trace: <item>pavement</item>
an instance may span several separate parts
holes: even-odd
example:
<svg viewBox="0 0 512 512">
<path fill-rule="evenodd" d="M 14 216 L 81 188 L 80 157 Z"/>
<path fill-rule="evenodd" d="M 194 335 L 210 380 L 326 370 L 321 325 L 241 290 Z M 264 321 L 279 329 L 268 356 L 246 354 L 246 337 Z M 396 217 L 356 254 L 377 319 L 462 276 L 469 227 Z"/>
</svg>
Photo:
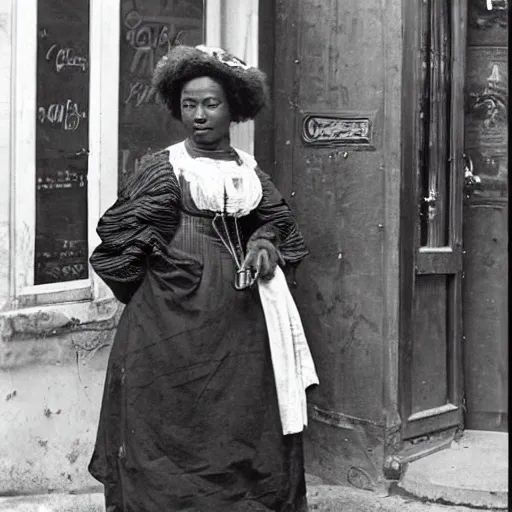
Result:
<svg viewBox="0 0 512 512">
<path fill-rule="evenodd" d="M 415 498 L 397 495 L 380 496 L 372 492 L 347 487 L 318 484 L 309 486 L 308 490 L 309 512 L 476 512 L 474 508 L 455 506 L 424 502 Z M 26 496 L 7 498 L 0 498 L 0 512 L 105 512 L 102 493 L 91 493 L 93 494 L 75 495 L 58 494 L 35 496 Z M 497 509 L 487 509 L 487 512 L 502 512 Z"/>
<path fill-rule="evenodd" d="M 308 499 L 310 512 L 474 512 L 479 509 L 489 512 L 501 512 L 508 509 L 508 434 L 488 432 L 465 431 L 463 437 L 452 444 L 450 448 L 411 463 L 407 467 L 400 482 L 392 487 L 389 496 L 350 487 L 329 485 L 312 475 L 307 475 Z M 86 494 L 49 494 L 37 496 L 0 497 L 0 512 L 105 512 L 102 492 L 94 492 Z"/>
</svg>

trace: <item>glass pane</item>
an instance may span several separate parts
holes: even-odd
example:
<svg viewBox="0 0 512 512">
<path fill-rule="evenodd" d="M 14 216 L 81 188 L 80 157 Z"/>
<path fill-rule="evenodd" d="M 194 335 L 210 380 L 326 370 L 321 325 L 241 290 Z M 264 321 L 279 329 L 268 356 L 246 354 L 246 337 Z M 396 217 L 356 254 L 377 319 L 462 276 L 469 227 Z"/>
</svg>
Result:
<svg viewBox="0 0 512 512">
<path fill-rule="evenodd" d="M 89 0 L 39 0 L 38 5 L 36 158 L 36 220 L 34 285 L 84 279 L 88 278 L 87 201 L 89 79 Z"/>
<path fill-rule="evenodd" d="M 150 87 L 153 70 L 158 61 L 168 50 L 171 45 L 180 43 L 193 46 L 204 43 L 204 0 L 185 0 L 178 2 L 155 0 L 138 1 L 132 0 L 121 0 L 120 79 L 119 116 L 119 188 L 123 186 L 127 177 L 137 170 L 138 162 L 145 153 L 161 149 L 181 140 L 185 137 L 181 124 L 172 118 L 164 106 L 160 104 L 155 96 L 150 94 Z"/>
<path fill-rule="evenodd" d="M 424 126 L 425 138 L 422 159 L 421 194 L 421 246 L 442 247 L 449 244 L 449 189 L 450 111 L 450 93 L 451 77 L 450 54 L 450 6 L 443 0 L 432 0 L 428 3 L 429 13 L 429 23 L 426 40 L 425 71 Z"/>
</svg>

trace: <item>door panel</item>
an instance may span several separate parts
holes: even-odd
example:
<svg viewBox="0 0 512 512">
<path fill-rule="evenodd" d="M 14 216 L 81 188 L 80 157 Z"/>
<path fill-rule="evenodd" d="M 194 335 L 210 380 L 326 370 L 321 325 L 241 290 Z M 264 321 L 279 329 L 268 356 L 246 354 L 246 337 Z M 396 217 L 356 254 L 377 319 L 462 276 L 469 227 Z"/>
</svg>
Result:
<svg viewBox="0 0 512 512">
<path fill-rule="evenodd" d="M 416 292 L 414 308 L 414 319 L 415 329 L 419 335 L 413 346 L 412 371 L 412 415 L 416 414 L 426 410 L 430 410 L 446 404 L 448 391 L 446 378 L 447 370 L 446 346 L 447 334 L 446 330 L 447 322 L 447 313 L 446 309 L 447 299 L 447 277 L 443 275 L 431 275 L 418 278 L 416 284 Z M 430 326 L 426 330 L 424 326 Z"/>
<path fill-rule="evenodd" d="M 417 35 L 405 56 L 405 72 L 409 66 L 414 78 L 413 85 L 414 102 L 404 101 L 404 137 L 410 144 L 405 143 L 404 165 L 411 165 L 415 176 L 411 179 L 404 178 L 404 186 L 408 186 L 412 205 L 412 229 L 408 231 L 406 218 L 402 225 L 402 245 L 411 244 L 411 250 L 402 249 L 402 280 L 410 279 L 410 284 L 402 282 L 402 349 L 400 362 L 402 433 L 403 440 L 426 435 L 460 425 L 462 416 L 461 322 L 462 234 L 463 150 L 463 90 L 465 35 L 465 1 L 457 0 L 450 4 L 442 0 L 431 0 L 407 5 L 414 13 L 406 23 L 411 22 L 410 30 Z M 413 269 L 407 265 L 406 258 L 413 258 Z M 405 193 L 403 206 L 409 202 Z"/>
</svg>

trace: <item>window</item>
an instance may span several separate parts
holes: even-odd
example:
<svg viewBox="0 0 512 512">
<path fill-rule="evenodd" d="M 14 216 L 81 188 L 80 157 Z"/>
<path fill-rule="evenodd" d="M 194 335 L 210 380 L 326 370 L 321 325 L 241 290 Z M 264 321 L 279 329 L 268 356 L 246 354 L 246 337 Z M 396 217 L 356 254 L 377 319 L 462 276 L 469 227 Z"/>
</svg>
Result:
<svg viewBox="0 0 512 512">
<path fill-rule="evenodd" d="M 88 259 L 99 241 L 95 231 L 100 216 L 116 200 L 118 187 L 128 174 L 135 171 L 138 161 L 145 152 L 169 145 L 183 137 L 181 127 L 149 94 L 149 82 L 154 66 L 170 45 L 179 42 L 192 45 L 203 43 L 224 47 L 252 65 L 257 65 L 257 1 L 243 2 L 236 0 L 183 0 L 179 2 L 156 0 L 18 0 L 13 3 L 11 142 L 11 220 L 12 260 L 10 282 L 12 308 L 109 298 L 112 294 L 90 268 Z M 253 123 L 244 123 L 233 128 L 233 145 L 250 152 L 253 147 Z"/>
<path fill-rule="evenodd" d="M 113 122 L 118 109 L 111 99 L 117 99 L 117 87 L 112 87 L 112 79 L 117 85 L 119 27 L 112 18 L 112 5 L 107 6 L 100 0 L 19 0 L 14 3 L 13 44 L 13 71 L 11 133 L 13 150 L 11 159 L 13 264 L 11 268 L 11 296 L 14 308 L 42 304 L 80 301 L 107 296 L 109 292 L 89 268 L 88 259 L 98 241 L 95 230 L 100 215 L 116 198 L 117 134 Z"/>
<path fill-rule="evenodd" d="M 180 43 L 195 46 L 204 42 L 204 0 L 186 0 L 179 2 L 163 2 L 159 0 L 121 0 L 120 27 L 121 33 L 119 50 L 120 54 L 119 109 L 119 185 L 122 186 L 127 176 L 135 172 L 140 158 L 148 152 L 164 148 L 183 139 L 185 135 L 179 122 L 173 119 L 151 91 L 151 78 L 157 62 L 168 50 L 171 45 Z"/>
<path fill-rule="evenodd" d="M 89 112 L 89 6 L 86 0 L 39 0 L 37 12 L 36 139 L 36 161 L 34 285 L 83 280 L 89 277 L 88 265 L 87 187 L 89 140 L 88 134 Z"/>
<path fill-rule="evenodd" d="M 135 172 L 141 157 L 148 152 L 163 148 L 183 139 L 185 134 L 180 123 L 172 118 L 150 91 L 151 78 L 155 65 L 172 44 L 184 44 L 192 46 L 204 43 L 213 46 L 222 46 L 252 65 L 257 65 L 258 1 L 244 2 L 237 0 L 185 0 L 177 3 L 158 0 L 121 0 L 120 39 L 119 148 L 119 185 L 122 186 L 128 176 Z M 232 145 L 253 153 L 253 124 L 249 122 L 232 127 Z"/>
</svg>

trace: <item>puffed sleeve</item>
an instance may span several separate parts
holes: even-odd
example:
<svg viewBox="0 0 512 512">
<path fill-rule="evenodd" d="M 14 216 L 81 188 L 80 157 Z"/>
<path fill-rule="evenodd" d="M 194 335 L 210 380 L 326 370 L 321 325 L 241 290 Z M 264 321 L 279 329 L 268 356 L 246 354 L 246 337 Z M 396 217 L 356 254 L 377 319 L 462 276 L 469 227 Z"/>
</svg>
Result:
<svg viewBox="0 0 512 512">
<path fill-rule="evenodd" d="M 298 264 L 308 253 L 304 239 L 299 229 L 296 221 L 288 205 L 267 174 L 256 167 L 256 171 L 262 185 L 262 200 L 253 214 L 256 228 L 252 233 L 249 239 L 254 240 L 263 238 L 272 242 L 280 251 L 286 263 L 291 264 Z"/>
<path fill-rule="evenodd" d="M 139 170 L 120 193 L 116 202 L 102 216 L 97 227 L 97 232 L 101 240 L 100 245 L 93 252 L 90 261 L 94 270 L 113 292 L 117 299 L 127 304 L 140 285 L 145 275 L 147 258 L 155 251 L 163 251 L 174 235 L 179 224 L 180 214 L 179 204 L 180 200 L 180 190 L 179 185 L 168 159 L 168 151 L 163 151 L 146 157 L 141 161 Z"/>
</svg>

